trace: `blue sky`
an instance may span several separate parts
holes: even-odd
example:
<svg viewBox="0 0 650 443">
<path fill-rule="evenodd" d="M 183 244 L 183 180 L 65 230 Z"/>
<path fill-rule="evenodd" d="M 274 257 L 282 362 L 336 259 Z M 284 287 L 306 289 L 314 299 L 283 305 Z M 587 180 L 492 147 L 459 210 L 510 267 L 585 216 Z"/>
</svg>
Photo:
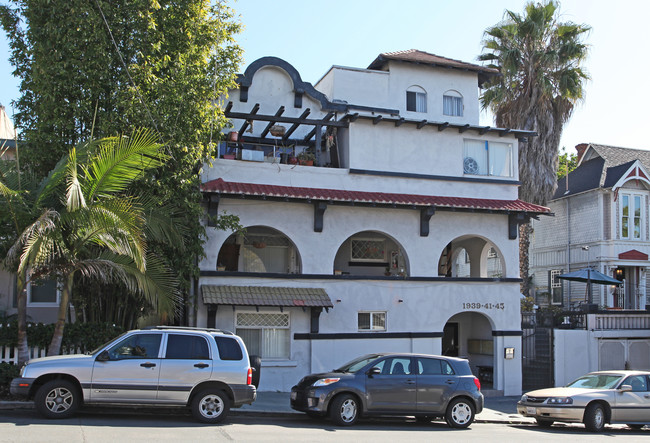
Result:
<svg viewBox="0 0 650 443">
<path fill-rule="evenodd" d="M 239 0 L 230 2 L 246 28 L 237 38 L 245 53 L 241 72 L 251 62 L 261 57 L 270 55 L 282 58 L 296 67 L 304 80 L 315 84 L 331 65 L 366 67 L 381 53 L 413 48 L 474 63 L 480 52 L 484 29 L 502 20 L 505 9 L 522 13 L 525 2 L 520 0 L 333 0 L 321 2 L 310 0 Z M 577 107 L 572 118 L 565 127 L 561 144 L 571 150 L 577 143 L 590 142 L 644 149 L 650 149 L 649 137 L 641 133 L 649 123 L 647 108 L 650 103 L 650 89 L 646 78 L 650 67 L 648 56 L 650 41 L 646 22 L 650 12 L 650 2 L 639 0 L 619 0 L 615 2 L 600 0 L 563 0 L 561 4 L 562 20 L 589 24 L 593 28 L 587 40 L 591 47 L 586 67 L 592 78 L 586 85 L 585 101 Z M 0 41 L 0 101 L 12 116 L 10 101 L 19 97 L 18 83 L 11 75 L 12 69 L 8 62 L 9 51 L 3 34 Z M 484 115 L 482 123 L 492 124 L 489 115 Z"/>
</svg>

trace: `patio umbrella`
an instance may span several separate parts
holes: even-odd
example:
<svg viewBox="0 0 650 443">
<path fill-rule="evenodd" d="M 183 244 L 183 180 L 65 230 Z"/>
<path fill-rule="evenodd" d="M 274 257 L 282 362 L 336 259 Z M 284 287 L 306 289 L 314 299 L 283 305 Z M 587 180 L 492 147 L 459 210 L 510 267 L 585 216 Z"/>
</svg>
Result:
<svg viewBox="0 0 650 443">
<path fill-rule="evenodd" d="M 587 283 L 588 293 L 588 303 L 592 303 L 592 298 L 591 283 L 595 283 L 605 285 L 613 285 L 620 286 L 622 282 L 590 268 L 586 268 L 559 275 L 558 278 L 571 281 L 583 282 Z"/>
</svg>

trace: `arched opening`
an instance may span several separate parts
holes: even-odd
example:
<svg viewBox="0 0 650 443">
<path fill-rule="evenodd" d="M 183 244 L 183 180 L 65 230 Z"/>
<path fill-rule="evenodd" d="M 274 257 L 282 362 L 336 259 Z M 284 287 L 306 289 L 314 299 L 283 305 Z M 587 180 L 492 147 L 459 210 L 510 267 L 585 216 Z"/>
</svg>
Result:
<svg viewBox="0 0 650 443">
<path fill-rule="evenodd" d="M 447 90 L 443 95 L 443 115 L 450 116 L 463 116 L 464 107 L 463 102 L 463 96 L 458 91 L 454 90 Z"/>
<path fill-rule="evenodd" d="M 235 233 L 228 237 L 220 249 L 217 262 L 217 270 L 224 271 L 254 272 L 263 273 L 300 274 L 301 270 L 301 262 L 298 250 L 291 240 L 281 232 L 269 227 L 261 226 L 247 227 L 244 233 Z"/>
<path fill-rule="evenodd" d="M 370 276 L 409 276 L 408 258 L 400 244 L 394 239 L 383 233 L 375 231 L 364 231 L 355 234 L 346 239 L 337 251 L 334 262 L 334 274 L 344 274 Z"/>
<path fill-rule="evenodd" d="M 468 359 L 473 372 L 481 381 L 482 386 L 489 389 L 493 387 L 494 373 L 494 340 L 492 334 L 493 327 L 489 318 L 482 314 L 475 312 L 463 312 L 454 315 L 447 322 L 443 330 L 442 347 L 443 355 L 464 357 Z"/>
<path fill-rule="evenodd" d="M 414 85 L 407 88 L 406 95 L 406 110 L 412 112 L 427 113 L 427 93 L 423 88 L 419 86 Z"/>
<path fill-rule="evenodd" d="M 478 278 L 498 278 L 505 277 L 506 273 L 504 258 L 497 246 L 488 240 L 477 236 L 462 236 L 451 241 L 443 250 L 440 256 L 438 264 L 438 275 L 442 277 L 467 278 L 467 277 Z"/>
</svg>

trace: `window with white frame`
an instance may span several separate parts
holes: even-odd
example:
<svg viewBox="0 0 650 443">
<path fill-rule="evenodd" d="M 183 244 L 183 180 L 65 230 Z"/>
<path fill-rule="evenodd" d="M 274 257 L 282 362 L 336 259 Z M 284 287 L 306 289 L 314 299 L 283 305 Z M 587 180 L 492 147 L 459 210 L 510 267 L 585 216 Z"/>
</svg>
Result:
<svg viewBox="0 0 650 443">
<path fill-rule="evenodd" d="M 506 177 L 514 177 L 513 156 L 513 145 L 509 143 L 491 142 L 493 141 L 464 139 L 463 173 L 469 175 L 476 175 Z"/>
<path fill-rule="evenodd" d="M 266 359 L 290 359 L 290 319 L 288 313 L 274 313 L 238 312 L 236 315 L 236 334 L 242 338 L 250 355 L 258 355 Z"/>
<path fill-rule="evenodd" d="M 350 257 L 351 261 L 364 262 L 383 262 L 387 261 L 386 248 L 385 240 L 380 238 L 353 238 L 351 240 L 350 249 L 351 255 Z"/>
<path fill-rule="evenodd" d="M 641 239 L 643 211 L 642 200 L 643 200 L 641 195 L 633 194 L 622 194 L 620 198 L 621 210 L 621 238 L 626 239 Z"/>
<path fill-rule="evenodd" d="M 56 280 L 42 280 L 37 282 L 29 282 L 27 286 L 27 300 L 30 305 L 58 305 L 60 291 L 58 289 Z"/>
<path fill-rule="evenodd" d="M 371 312 L 358 312 L 358 330 L 363 331 L 386 331 L 386 312 L 381 311 L 375 312 L 369 311 Z"/>
<path fill-rule="evenodd" d="M 451 90 L 444 93 L 443 98 L 443 115 L 452 116 L 463 116 L 463 99 L 461 94 L 456 91 Z"/>
<path fill-rule="evenodd" d="M 558 277 L 564 272 L 561 270 L 555 269 L 549 271 L 548 283 L 549 295 L 549 300 L 551 304 L 556 305 L 561 305 L 563 301 L 563 291 L 562 280 Z"/>
<path fill-rule="evenodd" d="M 423 113 L 426 113 L 427 111 L 426 101 L 427 97 L 426 91 L 420 87 L 416 86 L 412 86 L 407 89 L 406 94 L 406 107 L 407 111 Z"/>
</svg>

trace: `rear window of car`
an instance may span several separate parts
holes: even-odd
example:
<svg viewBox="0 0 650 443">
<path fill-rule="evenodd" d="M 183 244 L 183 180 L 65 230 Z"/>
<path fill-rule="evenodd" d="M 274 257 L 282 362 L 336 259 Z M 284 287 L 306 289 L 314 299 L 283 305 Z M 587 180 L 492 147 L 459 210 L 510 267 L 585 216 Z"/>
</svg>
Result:
<svg viewBox="0 0 650 443">
<path fill-rule="evenodd" d="M 221 360 L 234 360 L 238 361 L 243 359 L 243 355 L 241 347 L 239 343 L 236 339 L 225 337 L 215 336 L 214 338 L 218 348 L 219 354 Z"/>
<path fill-rule="evenodd" d="M 446 361 L 437 359 L 429 358 L 418 358 L 418 369 L 420 375 L 453 375 L 454 371 L 450 364 Z"/>
<path fill-rule="evenodd" d="M 166 354 L 166 359 L 209 359 L 209 350 L 208 343 L 204 337 L 191 335 L 175 334 L 169 334 L 168 338 Z"/>
</svg>

